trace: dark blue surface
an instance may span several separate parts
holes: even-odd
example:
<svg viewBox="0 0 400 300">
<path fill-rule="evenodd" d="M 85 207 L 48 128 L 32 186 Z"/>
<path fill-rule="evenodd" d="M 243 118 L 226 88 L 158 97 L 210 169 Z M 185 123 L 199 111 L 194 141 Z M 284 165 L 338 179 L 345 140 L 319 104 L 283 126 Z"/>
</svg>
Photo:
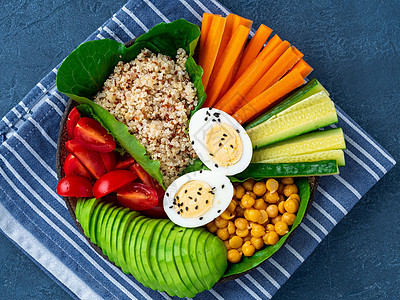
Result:
<svg viewBox="0 0 400 300">
<path fill-rule="evenodd" d="M 315 69 L 314 74 L 331 93 L 333 99 L 398 160 L 400 160 L 399 133 L 395 130 L 399 128 L 400 96 L 400 55 L 400 3 L 384 4 L 371 1 L 335 4 L 325 0 L 306 5 L 297 1 L 221 1 L 232 11 L 254 20 L 256 24 L 264 23 L 274 29 L 281 37 L 290 41 L 306 54 L 306 59 Z M 276 299 L 291 299 L 298 296 L 307 299 L 335 298 L 358 299 L 385 297 L 394 298 L 400 291 L 399 198 L 398 184 L 400 172 L 397 166 L 375 186 L 328 236 L 276 295 Z M 0 117 L 11 108 L 46 74 L 84 39 L 114 13 L 125 1 L 55 1 L 11 1 L 6 5 L 3 0 L 0 5 L 0 32 L 2 43 L 0 47 L 0 73 L 1 86 Z M 0 264 L 0 298 L 10 299 L 55 299 L 71 298 L 2 235 L 0 235 Z"/>
</svg>

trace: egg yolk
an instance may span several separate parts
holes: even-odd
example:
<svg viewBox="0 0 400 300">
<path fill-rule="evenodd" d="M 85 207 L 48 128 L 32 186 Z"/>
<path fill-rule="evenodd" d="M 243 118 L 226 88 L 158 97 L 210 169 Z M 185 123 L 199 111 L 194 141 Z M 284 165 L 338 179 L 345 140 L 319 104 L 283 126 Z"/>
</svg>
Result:
<svg viewBox="0 0 400 300">
<path fill-rule="evenodd" d="M 184 184 L 174 196 L 174 206 L 175 210 L 178 214 L 184 218 L 192 218 L 199 217 L 205 214 L 212 206 L 214 198 L 214 192 L 210 185 L 204 181 L 198 180 L 193 180 Z"/>
<path fill-rule="evenodd" d="M 226 167 L 234 165 L 240 160 L 243 154 L 243 145 L 242 140 L 239 134 L 231 125 L 224 123 L 218 123 L 210 128 L 207 133 L 205 139 L 205 143 L 211 157 L 214 162 L 219 166 Z"/>
</svg>

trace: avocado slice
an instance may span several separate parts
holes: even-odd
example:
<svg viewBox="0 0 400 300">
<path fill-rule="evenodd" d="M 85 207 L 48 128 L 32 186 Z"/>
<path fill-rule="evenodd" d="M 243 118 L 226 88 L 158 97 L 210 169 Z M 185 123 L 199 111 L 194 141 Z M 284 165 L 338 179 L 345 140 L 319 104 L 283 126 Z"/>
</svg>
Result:
<svg viewBox="0 0 400 300">
<path fill-rule="evenodd" d="M 181 249 L 181 253 L 180 254 L 182 258 L 183 264 L 185 268 L 188 275 L 196 289 L 200 292 L 204 291 L 206 288 L 202 283 L 198 277 L 193 264 L 192 265 L 191 252 L 191 242 L 192 244 L 194 239 L 192 237 L 195 235 L 196 231 L 194 230 L 186 230 L 182 238 L 182 243 L 180 249 Z"/>
<path fill-rule="evenodd" d="M 140 259 L 139 254 L 137 250 L 138 248 L 139 238 L 139 234 L 145 227 L 147 222 L 148 223 L 151 219 L 149 218 L 146 218 L 139 220 L 133 230 L 131 239 L 129 249 L 128 267 L 131 274 L 133 274 L 136 279 L 144 285 L 144 286 L 149 287 L 148 282 L 146 279 L 145 274 L 142 274 L 139 270 L 137 263 L 137 259 Z"/>
<path fill-rule="evenodd" d="M 159 232 L 157 231 L 152 241 L 150 249 L 150 258 L 152 267 L 155 274 L 158 279 L 160 284 L 167 293 L 171 296 L 176 296 L 176 288 L 173 282 L 172 278 L 168 272 L 165 262 L 165 245 L 169 234 L 175 225 L 173 222 L 167 222 L 165 226 Z"/>
<path fill-rule="evenodd" d="M 175 227 L 171 232 L 167 240 L 165 248 L 165 262 L 167 266 L 168 270 L 172 277 L 177 288 L 177 296 L 182 297 L 187 297 L 192 298 L 197 294 L 192 291 L 188 289 L 182 280 L 175 262 L 174 253 L 174 247 L 176 237 L 178 233 L 183 228 L 179 227 Z"/>
<path fill-rule="evenodd" d="M 138 212 L 134 211 L 129 211 L 122 219 L 118 230 L 118 234 L 113 235 L 113 239 L 115 236 L 115 243 L 113 240 L 112 245 L 113 249 L 112 249 L 116 254 L 115 258 L 117 262 L 114 262 L 122 268 L 122 265 L 126 265 L 123 248 L 126 235 L 126 231 L 128 227 L 132 220 L 140 215 Z"/>
<path fill-rule="evenodd" d="M 92 215 L 89 221 L 89 232 L 92 243 L 97 244 L 96 239 L 96 232 L 97 220 L 99 215 L 103 208 L 103 207 L 105 204 L 104 202 L 100 202 L 96 207 L 94 210 Z"/>
<path fill-rule="evenodd" d="M 115 206 L 113 206 L 106 210 L 103 220 L 103 221 L 101 225 L 100 237 L 98 241 L 101 246 L 100 247 L 105 255 L 107 256 L 106 249 L 106 237 L 108 220 L 110 219 L 110 215 L 116 211 L 117 209 L 121 209 L 122 208 Z"/>
<path fill-rule="evenodd" d="M 105 203 L 102 208 L 97 218 L 95 229 L 96 242 L 99 247 L 102 248 L 102 229 L 104 222 L 104 218 L 106 214 L 113 206 L 113 204 L 111 203 Z"/>
<path fill-rule="evenodd" d="M 81 206 L 83 202 L 82 198 L 78 198 L 77 201 L 75 209 L 75 214 L 76 218 L 79 222 L 80 224 L 81 220 L 80 212 L 81 210 Z"/>
<path fill-rule="evenodd" d="M 225 272 L 228 265 L 226 248 L 224 244 L 221 239 L 213 235 L 211 243 L 207 242 L 205 246 L 206 248 L 205 252 L 206 254 L 207 262 L 208 260 L 210 270 L 213 268 L 212 272 L 218 275 L 218 280 L 223 276 Z M 210 266 L 213 265 L 213 267 Z"/>
<path fill-rule="evenodd" d="M 155 228 L 159 223 L 162 219 L 152 219 L 146 223 L 139 234 L 138 238 L 138 242 L 136 245 L 137 253 L 137 257 L 136 261 L 140 272 L 144 275 L 143 278 L 153 290 L 160 290 L 161 288 L 156 279 L 150 266 L 150 263 L 148 259 L 149 254 L 149 246 L 151 242 Z"/>
<path fill-rule="evenodd" d="M 216 282 L 213 275 L 210 270 L 207 263 L 206 258 L 205 249 L 205 245 L 206 241 L 210 234 L 203 229 L 202 228 L 201 232 L 198 237 L 197 242 L 197 246 L 195 252 L 200 267 L 199 272 L 204 281 L 207 290 L 211 289 L 212 287 L 215 283 Z"/>
<path fill-rule="evenodd" d="M 206 262 L 212 276 L 213 280 L 214 283 L 218 281 L 221 276 L 219 275 L 213 260 L 214 258 L 211 252 L 214 250 L 215 252 L 215 249 L 213 249 L 212 244 L 213 239 L 215 236 L 207 232 L 207 237 L 204 244 L 204 255 L 206 259 Z"/>
<path fill-rule="evenodd" d="M 188 229 L 182 227 L 177 233 L 175 239 L 173 250 L 174 257 L 176 266 L 178 270 L 179 275 L 187 289 L 194 295 L 190 297 L 193 297 L 198 293 L 202 291 L 200 288 L 200 290 L 195 287 L 193 282 L 195 281 L 193 277 L 189 276 L 188 272 L 187 271 L 187 267 L 184 263 L 182 257 L 182 241 L 184 237 L 185 233 Z"/>
<path fill-rule="evenodd" d="M 91 239 L 91 237 L 89 231 L 89 222 L 94 209 L 100 201 L 100 200 L 95 198 L 91 198 L 86 200 L 85 201 L 85 202 L 81 204 L 81 207 L 80 214 L 82 222 L 81 223 L 82 227 L 84 230 L 85 235 Z"/>
<path fill-rule="evenodd" d="M 133 234 L 133 230 L 138 222 L 146 217 L 142 216 L 138 216 L 132 220 L 126 228 L 125 237 L 123 241 L 123 255 L 122 260 L 125 262 L 121 266 L 122 271 L 127 274 L 131 272 L 129 271 L 130 261 L 130 257 L 133 255 L 130 253 L 129 246 L 130 248 L 130 243 L 133 237 L 132 232 Z M 131 274 L 134 276 L 133 272 Z"/>
<path fill-rule="evenodd" d="M 107 256 L 108 256 L 111 261 L 114 261 L 112 255 L 109 250 L 109 245 L 110 237 L 112 233 L 112 227 L 115 220 L 115 218 L 119 212 L 124 208 L 121 207 L 116 207 L 110 214 L 107 221 L 105 226 L 104 239 L 103 253 Z"/>
<path fill-rule="evenodd" d="M 115 256 L 117 255 L 116 251 L 112 251 L 113 247 L 113 239 L 114 237 L 115 239 L 118 234 L 118 229 L 122 218 L 130 211 L 129 208 L 125 208 L 121 207 L 121 208 L 115 215 L 111 215 L 108 224 L 109 227 L 110 225 L 110 229 L 106 234 L 106 245 L 105 247 L 109 257 L 115 264 L 116 260 Z M 112 217 L 114 217 L 114 220 L 111 220 Z"/>
</svg>

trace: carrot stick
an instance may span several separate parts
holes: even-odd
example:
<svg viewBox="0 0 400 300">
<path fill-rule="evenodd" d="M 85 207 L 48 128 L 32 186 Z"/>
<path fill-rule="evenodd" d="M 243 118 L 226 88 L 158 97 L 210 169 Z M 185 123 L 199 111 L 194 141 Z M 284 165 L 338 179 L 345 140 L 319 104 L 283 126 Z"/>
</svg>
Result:
<svg viewBox="0 0 400 300">
<path fill-rule="evenodd" d="M 234 78 L 239 67 L 241 57 L 242 53 L 241 53 L 235 64 L 234 68 L 230 71 L 226 81 L 225 82 L 221 90 L 220 94 L 218 98 L 222 98 L 231 87 L 233 83 Z"/>
<path fill-rule="evenodd" d="M 263 47 L 263 46 L 272 32 L 272 29 L 263 24 L 260 26 L 255 34 L 249 43 L 246 47 L 243 54 L 239 69 L 237 72 L 237 76 L 240 77 L 240 76 L 257 56 Z"/>
<path fill-rule="evenodd" d="M 278 35 L 274 35 L 260 53 L 257 55 L 255 60 L 249 65 L 248 69 L 253 68 L 255 64 L 256 64 L 260 61 L 264 60 L 276 47 L 282 43 L 282 41 Z M 243 74 L 244 73 L 240 74 L 242 75 L 236 74 L 234 81 L 236 82 Z M 246 69 L 245 73 L 247 71 Z"/>
<path fill-rule="evenodd" d="M 289 42 L 284 41 L 277 47 L 271 53 L 271 54 L 262 61 L 251 65 L 233 85 L 231 89 L 219 100 L 215 107 L 224 111 L 230 114 L 237 110 L 248 102 L 247 98 L 247 94 L 252 88 L 260 79 L 273 65 L 279 58 L 290 46 Z"/>
<path fill-rule="evenodd" d="M 209 32 L 205 43 L 203 52 L 200 52 L 199 64 L 203 69 L 203 73 L 202 80 L 205 90 L 207 86 L 213 69 L 220 44 L 225 25 L 226 19 L 220 16 L 214 15 L 212 19 L 211 27 Z"/>
<path fill-rule="evenodd" d="M 231 37 L 234 32 L 234 27 L 235 19 L 240 17 L 234 14 L 229 14 L 226 18 L 226 24 L 223 33 L 219 50 L 218 51 L 217 57 L 216 61 L 219 61 Z"/>
<path fill-rule="evenodd" d="M 297 49 L 296 47 L 292 46 L 293 49 L 298 57 L 300 58 L 304 57 L 304 54 Z"/>
<path fill-rule="evenodd" d="M 267 108 L 286 95 L 296 88 L 305 83 L 305 81 L 301 75 L 298 71 L 295 71 L 290 74 L 288 74 L 268 89 L 248 103 L 240 109 L 233 114 L 233 117 L 241 124 L 251 120 L 260 114 L 264 112 Z"/>
<path fill-rule="evenodd" d="M 228 77 L 230 71 L 231 71 L 245 44 L 250 30 L 248 27 L 241 25 L 232 37 L 227 46 L 220 61 L 216 64 L 215 69 L 210 79 L 210 84 L 207 88 L 206 92 L 207 94 L 207 98 L 204 105 L 205 107 L 213 105 L 216 101 L 224 84 Z"/>
<path fill-rule="evenodd" d="M 200 45 L 200 53 L 204 52 L 203 51 L 204 45 L 206 41 L 211 25 L 212 20 L 213 18 L 213 14 L 209 13 L 204 13 L 203 16 L 201 28 Z"/>
<path fill-rule="evenodd" d="M 297 55 L 293 47 L 289 47 L 275 63 L 252 88 L 247 94 L 246 97 L 249 101 L 256 97 L 274 84 L 292 68 L 300 59 Z"/>
<path fill-rule="evenodd" d="M 302 59 L 300 59 L 292 68 L 287 74 L 288 74 L 297 70 L 298 71 L 299 71 L 301 75 L 305 78 L 313 71 L 313 68 L 309 65 Z"/>
</svg>

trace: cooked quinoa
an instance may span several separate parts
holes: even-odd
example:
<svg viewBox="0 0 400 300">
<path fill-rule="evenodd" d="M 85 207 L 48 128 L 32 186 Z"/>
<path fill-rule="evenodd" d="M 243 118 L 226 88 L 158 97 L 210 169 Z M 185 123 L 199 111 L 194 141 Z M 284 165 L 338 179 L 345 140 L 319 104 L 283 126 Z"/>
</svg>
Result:
<svg viewBox="0 0 400 300">
<path fill-rule="evenodd" d="M 189 116 L 191 111 L 197 103 L 196 90 L 186 70 L 185 65 L 188 56 L 182 48 L 177 51 L 176 62 L 167 56 L 160 54 L 155 54 L 145 48 L 134 60 L 126 63 L 120 61 L 116 66 L 113 72 L 106 81 L 102 90 L 95 96 L 94 101 L 106 109 L 121 122 L 126 124 L 130 130 L 146 149 L 151 159 L 160 161 L 165 185 L 168 186 L 178 175 L 196 156 L 187 133 Z"/>
</svg>

